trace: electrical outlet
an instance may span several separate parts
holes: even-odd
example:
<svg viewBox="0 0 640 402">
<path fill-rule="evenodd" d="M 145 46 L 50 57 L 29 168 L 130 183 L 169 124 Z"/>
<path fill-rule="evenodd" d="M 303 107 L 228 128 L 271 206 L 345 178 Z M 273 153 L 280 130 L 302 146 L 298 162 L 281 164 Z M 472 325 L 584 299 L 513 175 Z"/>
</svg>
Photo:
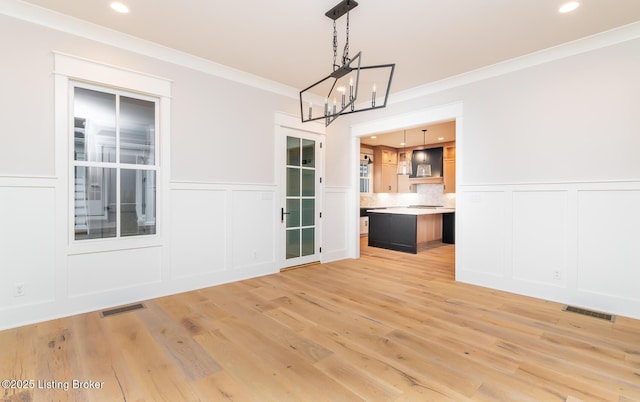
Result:
<svg viewBox="0 0 640 402">
<path fill-rule="evenodd" d="M 15 283 L 14 286 L 14 297 L 20 297 L 25 295 L 25 284 L 23 283 Z"/>
<path fill-rule="evenodd" d="M 554 280 L 561 280 L 561 275 L 560 270 L 554 270 L 553 272 L 553 276 Z"/>
</svg>

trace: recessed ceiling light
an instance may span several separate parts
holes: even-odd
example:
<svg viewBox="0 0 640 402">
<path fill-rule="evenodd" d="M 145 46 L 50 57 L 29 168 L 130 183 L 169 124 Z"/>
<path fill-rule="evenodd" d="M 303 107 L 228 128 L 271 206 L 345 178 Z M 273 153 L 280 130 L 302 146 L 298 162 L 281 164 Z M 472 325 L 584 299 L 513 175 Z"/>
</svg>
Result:
<svg viewBox="0 0 640 402">
<path fill-rule="evenodd" d="M 579 7 L 580 3 L 577 1 L 572 1 L 570 2 L 564 3 L 559 9 L 560 14 L 561 13 L 567 13 L 573 11 Z"/>
<path fill-rule="evenodd" d="M 401 142 L 400 145 L 403 146 L 407 144 L 405 142 Z"/>
<path fill-rule="evenodd" d="M 129 12 L 129 8 L 124 4 L 119 2 L 112 2 L 110 5 L 110 7 L 114 10 L 119 13 L 127 13 Z"/>
<path fill-rule="evenodd" d="M 442 141 L 446 138 L 442 137 L 439 137 L 438 140 L 440 141 Z"/>
<path fill-rule="evenodd" d="M 372 136 L 369 138 L 374 139 L 378 138 L 376 137 L 378 136 Z"/>
</svg>

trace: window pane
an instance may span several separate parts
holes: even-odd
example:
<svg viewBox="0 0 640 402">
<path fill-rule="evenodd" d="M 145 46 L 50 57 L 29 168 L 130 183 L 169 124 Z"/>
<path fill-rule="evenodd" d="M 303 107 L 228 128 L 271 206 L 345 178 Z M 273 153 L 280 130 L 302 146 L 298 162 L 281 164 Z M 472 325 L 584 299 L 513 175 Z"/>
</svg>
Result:
<svg viewBox="0 0 640 402">
<path fill-rule="evenodd" d="M 300 169 L 296 168 L 287 168 L 287 191 L 286 195 L 290 197 L 296 196 L 300 196 Z"/>
<path fill-rule="evenodd" d="M 310 170 L 302 169 L 302 196 L 315 196 L 315 170 Z"/>
<path fill-rule="evenodd" d="M 300 213 L 301 215 L 300 206 L 300 199 L 288 199 L 286 202 L 287 205 L 286 210 L 290 215 L 286 215 L 286 228 L 296 227 L 300 227 Z"/>
<path fill-rule="evenodd" d="M 313 226 L 315 223 L 315 209 L 314 211 L 315 203 L 315 199 L 302 199 L 302 226 Z"/>
<path fill-rule="evenodd" d="M 286 259 L 295 258 L 300 256 L 300 229 L 286 230 Z"/>
<path fill-rule="evenodd" d="M 108 168 L 84 167 L 75 167 L 74 184 L 74 216 L 75 240 L 116 237 L 116 169 Z"/>
<path fill-rule="evenodd" d="M 115 148 L 116 140 L 116 95 L 75 87 L 74 92 L 74 160 L 97 162 L 116 162 Z"/>
<path fill-rule="evenodd" d="M 155 209 L 156 199 L 155 172 L 146 170 L 121 169 L 120 205 L 121 225 L 121 236 L 128 236 L 156 234 L 156 216 Z"/>
<path fill-rule="evenodd" d="M 313 255 L 315 247 L 314 246 L 315 228 L 302 229 L 302 256 Z"/>
<path fill-rule="evenodd" d="M 315 167 L 315 141 L 310 140 L 302 139 L 302 166 L 307 167 Z"/>
<path fill-rule="evenodd" d="M 300 166 L 300 139 L 293 137 L 287 137 L 287 165 L 294 166 Z"/>
<path fill-rule="evenodd" d="M 151 165 L 155 164 L 155 104 L 153 102 L 121 96 L 120 101 L 120 117 L 119 121 L 120 127 L 120 162 L 125 163 Z"/>
</svg>

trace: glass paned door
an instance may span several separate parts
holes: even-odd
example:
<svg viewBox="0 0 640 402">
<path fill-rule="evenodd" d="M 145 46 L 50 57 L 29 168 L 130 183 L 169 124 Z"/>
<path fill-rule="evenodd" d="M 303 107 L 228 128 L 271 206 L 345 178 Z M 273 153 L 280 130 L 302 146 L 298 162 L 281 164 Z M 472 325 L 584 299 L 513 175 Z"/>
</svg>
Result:
<svg viewBox="0 0 640 402">
<path fill-rule="evenodd" d="M 285 243 L 284 252 L 284 267 L 303 264 L 319 260 L 319 248 L 317 242 L 318 209 L 319 177 L 318 164 L 319 142 L 313 139 L 289 135 L 286 138 L 285 194 L 284 206 L 281 212 L 281 220 L 284 225 L 284 237 Z"/>
</svg>

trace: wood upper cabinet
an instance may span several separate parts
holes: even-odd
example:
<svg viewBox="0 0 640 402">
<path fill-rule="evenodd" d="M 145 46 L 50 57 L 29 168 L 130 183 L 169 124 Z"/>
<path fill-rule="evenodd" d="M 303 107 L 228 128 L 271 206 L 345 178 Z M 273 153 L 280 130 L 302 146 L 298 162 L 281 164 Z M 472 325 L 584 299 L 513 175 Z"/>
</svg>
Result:
<svg viewBox="0 0 640 402">
<path fill-rule="evenodd" d="M 444 189 L 444 193 L 456 193 L 456 149 L 455 145 L 444 148 L 443 171 Z"/>
<path fill-rule="evenodd" d="M 393 148 L 381 146 L 374 147 L 374 154 L 373 158 L 374 164 L 373 174 L 374 182 L 374 193 L 393 193 L 397 192 L 397 154 L 397 150 Z"/>
<path fill-rule="evenodd" d="M 398 161 L 398 154 L 396 149 L 390 148 L 381 148 L 380 151 L 381 158 L 381 163 L 386 164 L 397 165 Z"/>
</svg>

